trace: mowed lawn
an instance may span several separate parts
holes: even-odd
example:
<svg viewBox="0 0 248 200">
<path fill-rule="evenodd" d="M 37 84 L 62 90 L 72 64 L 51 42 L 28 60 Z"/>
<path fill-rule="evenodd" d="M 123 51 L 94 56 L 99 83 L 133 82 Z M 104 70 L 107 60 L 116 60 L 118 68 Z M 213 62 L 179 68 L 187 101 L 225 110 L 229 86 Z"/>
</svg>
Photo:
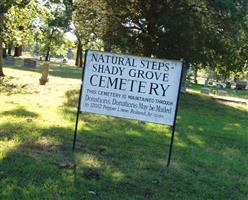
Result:
<svg viewBox="0 0 248 200">
<path fill-rule="evenodd" d="M 160 125 L 116 118 L 91 114 L 81 114 L 80 119 L 76 153 L 71 152 L 76 113 L 77 101 L 79 93 L 81 70 L 68 66 L 61 66 L 53 64 L 50 70 L 49 83 L 45 86 L 39 86 L 40 66 L 34 70 L 21 67 L 20 59 L 16 67 L 8 67 L 4 69 L 7 76 L 0 80 L 0 200 L 54 199 L 65 200 L 97 199 L 101 200 L 142 199 L 166 200 L 183 199 L 243 200 L 248 199 L 248 116 L 247 105 L 239 104 L 223 103 L 197 93 L 188 93 L 181 96 L 175 139 L 170 169 L 165 168 L 170 139 L 170 128 Z"/>
</svg>

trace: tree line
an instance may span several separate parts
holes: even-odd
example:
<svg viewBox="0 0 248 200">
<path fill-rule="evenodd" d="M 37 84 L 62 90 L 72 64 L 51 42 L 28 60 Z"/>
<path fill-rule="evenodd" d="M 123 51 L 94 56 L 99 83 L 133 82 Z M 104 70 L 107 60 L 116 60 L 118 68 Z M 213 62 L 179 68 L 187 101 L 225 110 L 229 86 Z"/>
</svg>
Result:
<svg viewBox="0 0 248 200">
<path fill-rule="evenodd" d="M 66 32 L 73 31 L 77 39 L 76 43 L 77 51 L 75 64 L 82 68 L 83 60 L 83 50 L 90 48 L 153 57 L 173 59 L 185 58 L 187 68 L 191 66 L 196 74 L 199 69 L 206 68 L 216 71 L 225 78 L 229 77 L 231 73 L 239 73 L 247 70 L 248 40 L 248 2 L 244 0 L 126 0 L 73 0 L 2 0 L 0 10 L 0 75 L 3 75 L 3 61 L 2 56 L 4 52 L 8 50 L 7 55 L 15 46 L 15 56 L 20 55 L 22 46 L 34 43 L 39 44 L 41 52 L 47 61 L 52 52 L 60 50 L 68 46 L 67 41 L 63 39 Z"/>
</svg>

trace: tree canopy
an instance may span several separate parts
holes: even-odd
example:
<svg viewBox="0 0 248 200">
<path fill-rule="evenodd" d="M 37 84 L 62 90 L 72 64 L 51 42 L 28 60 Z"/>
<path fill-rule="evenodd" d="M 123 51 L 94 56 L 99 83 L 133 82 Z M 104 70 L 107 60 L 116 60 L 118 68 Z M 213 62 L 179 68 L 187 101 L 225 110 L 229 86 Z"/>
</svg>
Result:
<svg viewBox="0 0 248 200">
<path fill-rule="evenodd" d="M 180 0 L 176 1 L 158 0 L 129 0 L 125 1 L 105 0 L 98 0 L 96 4 L 91 4 L 86 0 L 77 0 L 76 2 L 78 15 L 75 15 L 75 23 L 81 26 L 76 26 L 76 30 L 82 31 L 82 38 L 89 39 L 92 33 L 104 42 L 109 42 L 116 50 L 148 56 L 177 59 L 183 58 L 190 64 L 200 63 L 204 66 L 216 67 L 221 66 L 222 71 L 238 70 L 245 63 L 247 59 L 245 51 L 247 51 L 245 40 L 247 40 L 247 14 L 248 2 L 240 0 L 231 1 L 217 0 Z"/>
</svg>

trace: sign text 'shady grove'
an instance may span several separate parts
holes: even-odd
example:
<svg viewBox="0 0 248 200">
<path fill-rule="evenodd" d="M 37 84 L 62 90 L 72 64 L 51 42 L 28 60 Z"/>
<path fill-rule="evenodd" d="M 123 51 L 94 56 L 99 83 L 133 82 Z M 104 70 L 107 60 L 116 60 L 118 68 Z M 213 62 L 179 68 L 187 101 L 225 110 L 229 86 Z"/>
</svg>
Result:
<svg viewBox="0 0 248 200">
<path fill-rule="evenodd" d="M 170 64 L 166 62 L 151 61 L 146 59 L 136 60 L 134 56 L 133 58 L 110 55 L 96 54 L 92 53 L 90 58 L 92 63 L 92 71 L 96 74 L 92 74 L 90 78 L 90 83 L 93 87 L 95 86 L 101 88 L 108 88 L 116 90 L 147 94 L 161 96 L 165 96 L 168 89 L 171 85 L 167 84 L 169 76 Z M 122 78 L 124 73 L 128 74 L 128 78 Z M 147 82 L 147 80 L 152 80 L 151 82 Z M 162 83 L 156 83 L 158 82 L 164 82 Z"/>
</svg>

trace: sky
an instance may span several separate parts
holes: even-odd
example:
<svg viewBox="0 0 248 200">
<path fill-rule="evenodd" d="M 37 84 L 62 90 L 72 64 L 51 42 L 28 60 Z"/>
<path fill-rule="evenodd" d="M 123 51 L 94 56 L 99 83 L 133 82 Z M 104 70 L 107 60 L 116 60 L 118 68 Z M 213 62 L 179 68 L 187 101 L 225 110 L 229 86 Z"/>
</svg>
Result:
<svg viewBox="0 0 248 200">
<path fill-rule="evenodd" d="M 72 32 L 67 32 L 66 34 L 65 32 L 65 37 L 70 40 L 74 42 L 74 41 L 78 40 L 77 39 L 76 35 Z"/>
</svg>

